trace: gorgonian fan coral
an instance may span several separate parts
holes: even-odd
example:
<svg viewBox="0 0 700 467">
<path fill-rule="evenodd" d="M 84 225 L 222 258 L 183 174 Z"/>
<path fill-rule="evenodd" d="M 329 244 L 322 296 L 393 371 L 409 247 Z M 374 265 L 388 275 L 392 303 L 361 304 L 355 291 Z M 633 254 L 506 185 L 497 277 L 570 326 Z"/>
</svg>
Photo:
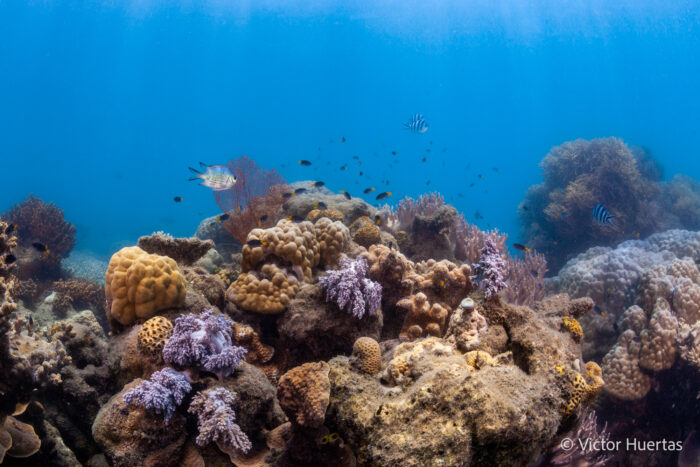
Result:
<svg viewBox="0 0 700 467">
<path fill-rule="evenodd" d="M 364 258 L 353 259 L 345 258 L 340 261 L 340 269 L 328 271 L 325 276 L 319 277 L 319 282 L 326 290 L 326 302 L 336 302 L 338 307 L 360 319 L 367 314 L 374 314 L 381 304 L 382 288 L 380 284 L 367 278 L 368 265 Z"/>
<path fill-rule="evenodd" d="M 166 423 L 172 418 L 178 406 L 182 404 L 184 398 L 191 390 L 190 380 L 188 376 L 171 368 L 165 368 L 152 374 L 150 379 L 142 382 L 137 386 L 126 392 L 123 396 L 123 400 L 128 406 L 132 404 L 140 406 L 153 411 L 164 416 Z"/>
<path fill-rule="evenodd" d="M 248 438 L 236 422 L 236 415 L 232 406 L 236 399 L 236 394 L 219 387 L 200 392 L 193 397 L 188 412 L 197 415 L 199 433 L 196 439 L 197 446 L 203 447 L 214 441 L 224 452 L 239 451 L 246 453 L 251 449 L 252 445 Z"/>
<path fill-rule="evenodd" d="M 182 315 L 176 319 L 173 334 L 163 347 L 163 357 L 166 362 L 184 367 L 196 367 L 216 374 L 221 378 L 230 376 L 248 351 L 242 347 L 232 345 L 232 329 L 233 323 L 227 317 L 214 314 L 213 310 L 209 310 L 198 315 L 192 314 Z"/>
<path fill-rule="evenodd" d="M 38 257 L 42 265 L 40 269 L 50 269 L 58 266 L 61 259 L 67 257 L 75 245 L 75 227 L 69 222 L 65 220 L 63 211 L 52 203 L 47 203 L 31 195 L 19 204 L 13 206 L 5 213 L 1 217 L 9 223 L 17 225 L 16 231 L 20 247 L 32 248 L 32 243 L 39 242 L 43 244 L 50 250 L 50 254 L 42 254 Z"/>
<path fill-rule="evenodd" d="M 281 195 L 285 192 L 291 190 L 281 175 L 274 169 L 265 169 L 257 165 L 254 160 L 243 155 L 228 163 L 228 168 L 237 178 L 236 184 L 229 190 L 214 192 L 216 201 L 223 212 L 229 214 L 230 218 L 224 222 L 224 226 L 229 233 L 241 243 L 245 243 L 247 235 L 251 230 L 257 227 L 266 228 L 275 224 L 285 200 Z M 260 220 L 266 215 L 265 221 Z"/>
<path fill-rule="evenodd" d="M 496 297 L 499 291 L 506 287 L 504 276 L 504 272 L 506 269 L 506 265 L 494 241 L 488 236 L 482 249 L 482 254 L 479 263 L 473 265 L 473 269 L 479 280 L 479 287 L 485 290 L 485 296 L 487 300 Z"/>
</svg>

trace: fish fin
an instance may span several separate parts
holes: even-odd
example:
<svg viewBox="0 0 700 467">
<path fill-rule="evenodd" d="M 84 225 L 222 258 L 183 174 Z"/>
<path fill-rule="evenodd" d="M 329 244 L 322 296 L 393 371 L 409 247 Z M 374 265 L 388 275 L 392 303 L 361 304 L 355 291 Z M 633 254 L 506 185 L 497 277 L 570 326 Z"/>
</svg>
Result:
<svg viewBox="0 0 700 467">
<path fill-rule="evenodd" d="M 209 167 L 209 165 L 204 163 L 200 161 L 200 163 L 199 161 L 200 166 L 207 167 Z"/>
<path fill-rule="evenodd" d="M 191 172 L 196 173 L 202 175 L 200 174 L 202 173 L 197 170 L 191 167 L 188 167 L 188 168 Z"/>
<path fill-rule="evenodd" d="M 192 177 L 194 178 L 189 178 L 188 181 L 192 181 L 199 180 L 199 177 Z"/>
</svg>

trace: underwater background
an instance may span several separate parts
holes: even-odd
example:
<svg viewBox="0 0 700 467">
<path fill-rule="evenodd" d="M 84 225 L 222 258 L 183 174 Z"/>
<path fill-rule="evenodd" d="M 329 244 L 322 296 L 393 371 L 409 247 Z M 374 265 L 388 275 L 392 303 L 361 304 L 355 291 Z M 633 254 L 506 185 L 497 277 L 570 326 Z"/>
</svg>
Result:
<svg viewBox="0 0 700 467">
<path fill-rule="evenodd" d="M 573 139 L 616 136 L 633 146 L 645 147 L 663 166 L 665 180 L 677 173 L 700 178 L 698 117 L 700 61 L 700 3 L 689 1 L 565 1 L 406 1 L 106 2 L 0 1 L 0 153 L 8 168 L 0 188 L 0 212 L 31 194 L 55 202 L 76 227 L 77 249 L 104 256 L 144 235 L 161 229 L 178 236 L 191 236 L 201 219 L 220 212 L 209 190 L 187 182 L 189 165 L 226 163 L 244 153 L 264 167 L 276 168 L 287 180 L 322 180 L 334 192 L 344 189 L 356 196 L 388 179 L 393 200 L 437 190 L 480 228 L 497 228 L 519 241 L 517 209 L 528 187 L 542 180 L 539 162 L 552 147 Z M 408 132 L 401 125 L 417 112 L 423 114 L 431 128 L 425 135 Z M 298 159 L 310 159 L 312 167 L 298 166 Z"/>
</svg>

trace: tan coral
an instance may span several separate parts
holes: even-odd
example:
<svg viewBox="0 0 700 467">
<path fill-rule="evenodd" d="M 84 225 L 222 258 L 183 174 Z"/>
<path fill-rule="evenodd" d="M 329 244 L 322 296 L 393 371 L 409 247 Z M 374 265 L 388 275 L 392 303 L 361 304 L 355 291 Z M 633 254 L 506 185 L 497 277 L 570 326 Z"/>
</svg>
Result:
<svg viewBox="0 0 700 467">
<path fill-rule="evenodd" d="M 464 352 L 470 351 L 480 344 L 480 334 L 488 328 L 486 320 L 478 311 L 475 306 L 474 301 L 470 298 L 466 298 L 461 303 L 459 307 L 454 311 L 450 317 L 445 335 L 446 340 L 451 343 L 456 345 L 458 349 Z"/>
<path fill-rule="evenodd" d="M 471 269 L 466 263 L 459 266 L 447 260 L 436 261 L 431 259 L 429 260 L 420 262 L 415 265 L 415 273 L 411 277 L 415 284 L 414 291 L 419 291 L 425 293 L 431 301 L 439 301 L 444 305 L 452 309 L 458 305 L 462 299 L 470 293 L 473 289 L 471 278 Z"/>
<path fill-rule="evenodd" d="M 498 360 L 492 356 L 487 352 L 479 350 L 474 350 L 476 351 L 471 351 L 465 354 L 464 357 L 468 365 L 475 370 L 490 366 L 498 366 L 499 364 Z"/>
<path fill-rule="evenodd" d="M 277 396 L 280 406 L 291 422 L 309 428 L 319 427 L 323 424 L 330 397 L 330 384 L 328 376 L 331 367 L 325 362 L 310 362 L 291 369 L 280 378 L 277 389 Z"/>
<path fill-rule="evenodd" d="M 399 338 L 403 340 L 410 340 L 431 335 L 437 337 L 441 337 L 444 332 L 445 326 L 449 311 L 439 303 L 430 304 L 425 294 L 419 293 L 398 301 L 397 307 L 406 309 L 407 313 L 400 333 Z"/>
<path fill-rule="evenodd" d="M 367 260 L 369 267 L 368 275 L 372 279 L 380 283 L 383 288 L 383 298 L 389 295 L 397 297 L 397 298 L 412 294 L 413 282 L 410 278 L 413 274 L 414 264 L 398 251 L 383 245 L 372 245 L 368 250 L 360 255 Z"/>
<path fill-rule="evenodd" d="M 586 370 L 585 378 L 587 385 L 586 390 L 583 397 L 583 401 L 587 403 L 593 400 L 602 388 L 604 385 L 604 381 L 602 377 L 602 370 L 596 362 L 590 361 L 585 364 Z"/>
<path fill-rule="evenodd" d="M 353 346 L 353 356 L 355 356 L 359 359 L 362 370 L 367 374 L 374 375 L 378 372 L 381 366 L 381 351 L 377 341 L 369 337 L 360 337 L 355 342 Z"/>
<path fill-rule="evenodd" d="M 454 359 L 452 363 L 466 369 L 467 363 L 463 357 L 459 355 L 454 347 L 438 337 L 430 337 L 414 342 L 408 342 L 398 345 L 394 351 L 393 357 L 386 367 L 384 373 L 384 379 L 391 383 L 399 385 L 405 388 L 410 385 L 426 372 L 431 371 L 434 356 L 453 357 Z"/>
<path fill-rule="evenodd" d="M 248 363 L 255 364 L 261 364 L 269 362 L 274 355 L 274 348 L 261 342 L 258 335 L 251 326 L 235 322 L 234 321 L 232 337 L 234 343 L 243 347 L 248 351 L 245 358 Z"/>
<path fill-rule="evenodd" d="M 579 322 L 574 318 L 566 317 L 562 317 L 562 323 L 563 327 L 571 334 L 573 338 L 576 342 L 580 342 L 583 337 L 583 331 L 581 326 Z"/>
<path fill-rule="evenodd" d="M 11 416 L 7 416 L 2 426 L 0 426 L 0 436 L 3 446 L 7 446 L 6 451 L 7 455 L 14 458 L 26 458 L 35 454 L 41 448 L 41 440 L 36 434 L 32 426 L 17 420 Z M 0 446 L 0 464 L 2 461 L 3 450 Z M 10 442 L 6 443 L 9 438 Z"/>
<path fill-rule="evenodd" d="M 651 388 L 651 378 L 639 369 L 639 356 L 641 344 L 636 338 L 634 330 L 628 329 L 621 334 L 616 345 L 607 353 L 602 362 L 603 373 L 606 377 L 606 383 L 603 390 L 621 400 L 637 400 L 643 398 Z"/>
<path fill-rule="evenodd" d="M 323 210 L 313 209 L 307 214 L 306 219 L 314 223 L 320 219 L 325 217 L 333 221 L 341 221 L 341 222 L 345 219 L 345 215 L 341 211 L 329 209 L 327 210 Z"/>
<path fill-rule="evenodd" d="M 367 248 L 373 245 L 381 243 L 381 230 L 373 223 L 371 219 L 365 216 L 362 216 L 354 221 L 349 228 L 353 236 L 353 240 L 358 244 Z"/>
<path fill-rule="evenodd" d="M 124 325 L 132 324 L 136 319 L 148 319 L 159 311 L 169 308 L 183 306 L 185 298 L 185 279 L 174 260 L 168 257 L 150 254 L 137 247 L 127 247 L 120 250 L 112 256 L 107 270 L 105 291 L 108 307 L 108 317 Z"/>
<path fill-rule="evenodd" d="M 679 323 L 675 316 L 670 310 L 669 304 L 663 298 L 659 298 L 657 302 L 647 328 L 641 332 L 640 337 L 642 344 L 639 357 L 639 363 L 640 367 L 648 370 L 657 371 L 671 368 L 675 362 L 677 357 L 678 351 L 676 344 L 676 338 L 679 328 Z"/>
<path fill-rule="evenodd" d="M 569 376 L 571 385 L 570 396 L 564 409 L 564 416 L 570 416 L 575 414 L 588 389 L 588 387 L 585 379 L 579 372 L 572 372 Z"/>
<path fill-rule="evenodd" d="M 283 270 L 273 264 L 264 264 L 259 272 L 241 273 L 236 280 L 232 283 L 227 292 L 227 299 L 244 309 L 264 314 L 274 314 L 281 313 L 299 290 L 300 284 L 294 276 L 286 274 Z"/>
<path fill-rule="evenodd" d="M 138 333 L 138 345 L 141 350 L 153 355 L 160 355 L 167 340 L 172 336 L 173 330 L 173 325 L 167 318 L 160 316 L 155 316 L 144 323 Z"/>
<path fill-rule="evenodd" d="M 350 232 L 346 226 L 341 222 L 337 221 L 333 221 L 327 217 L 321 217 L 315 222 L 314 226 L 321 254 L 320 259 L 320 264 L 328 267 L 337 265 L 346 247 L 351 242 Z"/>
</svg>

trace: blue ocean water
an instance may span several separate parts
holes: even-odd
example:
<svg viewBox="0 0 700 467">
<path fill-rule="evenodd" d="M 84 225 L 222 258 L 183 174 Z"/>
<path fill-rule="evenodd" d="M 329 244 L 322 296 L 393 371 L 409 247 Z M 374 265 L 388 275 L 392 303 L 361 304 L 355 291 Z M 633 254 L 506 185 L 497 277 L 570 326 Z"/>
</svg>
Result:
<svg viewBox="0 0 700 467">
<path fill-rule="evenodd" d="M 632 145 L 648 147 L 665 168 L 665 179 L 679 172 L 700 179 L 698 112 L 700 105 L 700 3 L 649 1 L 389 1 L 104 2 L 0 1 L 0 149 L 5 175 L 0 186 L 0 212 L 32 193 L 63 208 L 67 219 L 77 226 L 78 248 L 106 255 L 144 235 L 161 229 L 177 236 L 191 236 L 202 218 L 219 212 L 210 190 L 187 181 L 189 165 L 223 163 L 244 153 L 266 167 L 277 168 L 288 181 L 321 179 L 334 191 L 344 189 L 359 197 L 366 186 L 394 192 L 389 201 L 437 190 L 482 229 L 496 227 L 518 240 L 517 207 L 527 188 L 541 179 L 538 164 L 551 147 L 576 138 L 619 136 Z M 425 135 L 411 134 L 401 125 L 415 113 L 423 113 L 431 128 Z M 297 165 L 299 158 L 312 161 L 310 168 Z"/>
</svg>

